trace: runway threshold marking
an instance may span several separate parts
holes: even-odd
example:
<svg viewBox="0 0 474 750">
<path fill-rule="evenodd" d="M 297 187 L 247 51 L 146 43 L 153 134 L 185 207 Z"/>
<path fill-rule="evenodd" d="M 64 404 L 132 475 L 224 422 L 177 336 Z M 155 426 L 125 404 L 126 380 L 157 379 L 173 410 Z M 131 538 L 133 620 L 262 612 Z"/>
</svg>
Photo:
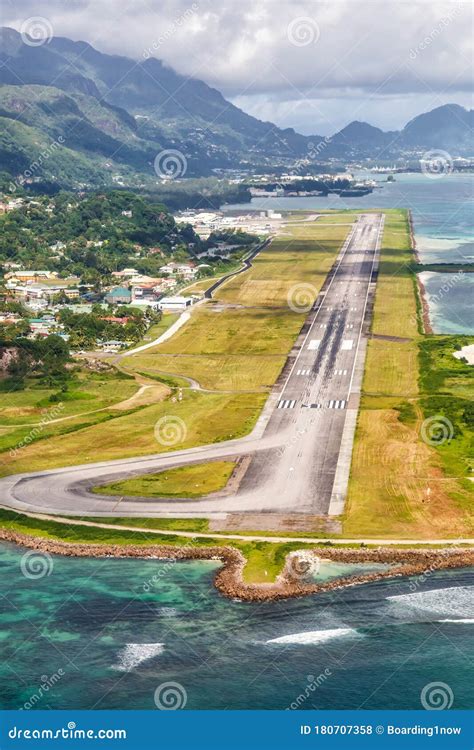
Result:
<svg viewBox="0 0 474 750">
<path fill-rule="evenodd" d="M 346 401 L 344 400 L 330 400 L 328 404 L 328 408 L 331 409 L 345 409 L 346 405 Z"/>
<path fill-rule="evenodd" d="M 280 400 L 278 403 L 277 408 L 280 409 L 291 409 L 295 407 L 296 401 L 297 400 Z"/>
</svg>

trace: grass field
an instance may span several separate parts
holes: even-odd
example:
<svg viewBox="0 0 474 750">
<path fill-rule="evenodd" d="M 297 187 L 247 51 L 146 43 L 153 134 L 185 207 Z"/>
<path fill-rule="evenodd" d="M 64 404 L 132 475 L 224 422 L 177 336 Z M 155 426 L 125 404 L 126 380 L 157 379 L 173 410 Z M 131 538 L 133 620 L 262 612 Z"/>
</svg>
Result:
<svg viewBox="0 0 474 750">
<path fill-rule="evenodd" d="M 133 378 L 116 371 L 98 374 L 82 370 L 75 373 L 65 393 L 43 386 L 34 378 L 27 379 L 25 390 L 10 393 L 0 392 L 0 462 L 4 473 L 8 471 L 8 467 L 12 460 L 11 452 L 16 452 L 26 444 L 32 445 L 41 443 L 54 436 L 70 434 L 78 429 L 107 421 L 120 414 L 119 409 L 127 410 L 127 403 L 132 408 L 139 405 L 139 400 L 135 405 L 133 399 L 138 390 L 138 385 Z M 158 385 L 154 393 L 156 399 L 161 398 L 166 391 L 164 387 Z"/>
<path fill-rule="evenodd" d="M 82 543 L 116 545 L 144 545 L 161 544 L 183 546 L 183 538 L 171 533 L 157 537 L 146 533 L 95 527 L 68 525 L 19 515 L 8 511 L 0 510 L 0 525 L 4 528 L 42 538 L 75 543 Z M 285 557 L 291 551 L 303 548 L 305 544 L 297 541 L 283 544 L 260 541 L 233 541 L 232 545 L 240 550 L 247 559 L 247 564 L 244 570 L 244 580 L 249 583 L 272 582 L 283 568 Z M 198 547 L 221 546 L 229 546 L 229 540 L 215 538 L 194 540 L 193 544 Z M 166 524 L 166 520 L 161 520 L 161 524 Z"/>
<path fill-rule="evenodd" d="M 252 268 L 248 272 L 236 277 L 232 278 L 216 291 L 215 299 L 222 302 L 275 307 L 287 307 L 288 292 L 297 284 L 305 283 L 313 285 L 315 297 L 320 288 L 350 227 L 346 222 L 340 227 L 327 221 L 325 216 L 316 221 L 303 223 L 289 223 L 283 227 L 281 234 L 274 239 L 269 247 L 254 259 Z"/>
<path fill-rule="evenodd" d="M 141 408 L 114 418 L 113 424 L 105 422 L 71 432 L 65 440 L 63 436 L 54 436 L 24 447 L 0 468 L 1 475 L 57 467 L 74 464 L 138 456 L 191 447 L 239 437 L 251 431 L 263 406 L 265 396 L 257 394 L 211 394 L 185 390 L 182 401 L 173 402 L 169 399 L 151 406 Z M 155 425 L 163 416 L 179 420 L 177 433 L 181 438 L 172 444 L 164 445 L 155 438 Z"/>
<path fill-rule="evenodd" d="M 309 283 L 311 295 L 315 298 L 351 226 L 346 218 L 341 226 L 332 226 L 332 216 L 305 223 L 291 223 L 283 228 L 282 235 L 254 259 L 252 268 L 247 272 L 232 278 L 216 291 L 214 301 L 194 310 L 190 321 L 173 338 L 156 347 L 127 359 L 126 368 L 154 375 L 162 372 L 177 376 L 185 375 L 198 381 L 203 388 L 226 391 L 268 391 L 276 380 L 288 353 L 304 321 L 304 316 L 288 307 L 288 296 L 295 285 Z"/>
<path fill-rule="evenodd" d="M 138 392 L 143 380 L 134 374 L 112 369 L 106 372 L 95 372 L 85 367 L 77 360 L 65 391 L 47 387 L 36 377 L 27 377 L 25 389 L 11 392 L 0 390 L 0 463 L 5 474 L 13 457 L 7 451 L 24 451 L 25 441 L 28 445 L 41 441 L 41 443 L 57 436 L 65 436 L 105 422 L 149 404 L 163 400 L 170 390 L 165 385 L 157 383 Z M 145 341 L 158 338 L 179 316 L 165 314 L 161 321 L 148 330 Z M 74 441 L 68 436 L 72 446 Z"/>
<path fill-rule="evenodd" d="M 13 394 L 0 424 L 1 475 L 50 468 L 71 464 L 145 455 L 240 437 L 252 429 L 305 317 L 288 308 L 287 295 L 295 284 L 309 283 L 315 297 L 349 229 L 355 212 L 324 216 L 314 222 L 286 224 L 280 237 L 255 259 L 255 267 L 219 288 L 216 301 L 194 310 L 191 320 L 168 342 L 122 361 L 130 371 L 163 380 L 163 400 L 149 405 L 139 401 L 121 413 L 115 406 L 137 391 L 137 383 L 121 375 L 86 377 L 65 401 L 64 414 L 72 419 L 47 424 L 36 439 L 11 455 L 7 451 L 25 437 L 49 401 L 51 392 L 42 389 Z M 462 337 L 427 337 L 420 334 L 407 220 L 404 211 L 387 211 L 372 331 L 374 336 L 369 343 L 362 399 L 352 463 L 348 502 L 343 520 L 344 536 L 417 538 L 470 536 L 471 532 L 468 472 L 473 470 L 466 457 L 472 448 L 472 368 L 452 358 L 452 352 L 468 341 Z M 138 494 L 185 496 L 193 484 L 208 489 L 224 479 L 226 468 L 215 478 L 206 465 L 131 481 Z M 277 569 L 281 557 L 276 545 L 250 546 L 249 574 L 266 581 Z M 453 425 L 453 438 L 440 446 L 430 445 L 420 437 L 424 420 L 434 415 L 446 416 Z M 156 441 L 155 425 L 163 416 L 180 419 L 181 439 L 169 446 Z M 176 398 L 176 387 L 187 383 L 172 380 L 180 375 L 192 378 L 214 393 L 183 388 L 182 401 Z M 146 334 L 150 341 L 170 324 L 168 319 Z M 82 529 L 63 533 L 82 538 Z M 178 527 L 169 521 L 170 532 Z M 159 519 L 159 529 L 168 521 Z"/>
<path fill-rule="evenodd" d="M 440 337 L 420 336 L 414 280 L 411 270 L 410 234 L 406 215 L 402 210 L 387 212 L 372 331 L 375 336 L 400 337 L 402 342 L 374 338 L 369 342 L 363 388 L 362 403 L 355 440 L 348 497 L 343 527 L 345 536 L 374 536 L 402 538 L 425 538 L 469 536 L 473 528 L 469 505 L 472 488 L 466 478 L 467 468 L 464 457 L 469 453 L 470 438 L 460 426 L 454 440 L 435 447 L 422 439 L 424 419 L 443 413 L 447 405 L 445 397 L 440 405 L 437 395 L 440 387 L 440 348 L 447 364 L 443 383 L 455 397 L 467 395 L 469 367 L 455 360 L 451 355 L 456 349 L 455 342 L 438 345 Z M 452 400 L 450 416 L 457 425 L 467 404 Z M 437 353 L 429 368 L 426 360 L 433 355 L 434 349 Z"/>
<path fill-rule="evenodd" d="M 236 463 L 229 461 L 217 461 L 209 463 L 193 465 L 169 470 L 156 474 L 150 474 L 94 488 L 94 492 L 115 495 L 146 496 L 144 497 L 194 498 L 216 492 L 224 488 L 233 473 Z"/>
<path fill-rule="evenodd" d="M 288 226 L 287 236 L 278 239 L 255 259 L 255 267 L 227 283 L 222 290 L 226 305 L 210 303 L 193 311 L 192 319 L 171 339 L 156 348 L 124 359 L 122 365 L 127 372 L 140 378 L 147 376 L 162 382 L 164 400 L 147 406 L 147 392 L 121 412 L 114 405 L 131 397 L 137 390 L 137 383 L 118 372 L 105 384 L 94 384 L 91 377 L 74 402 L 67 400 L 64 413 L 72 419 L 47 424 L 31 444 L 23 445 L 34 421 L 31 409 L 40 409 L 50 393 L 19 395 L 12 408 L 17 412 L 6 411 L 4 423 L 0 422 L 0 447 L 5 451 L 20 444 L 22 448 L 13 455 L 6 454 L 0 469 L 1 474 L 154 453 L 179 447 L 190 447 L 240 436 L 250 431 L 304 321 L 304 316 L 291 310 L 287 303 L 288 292 L 296 282 L 310 281 L 316 294 L 348 231 L 348 225 L 334 226 L 324 220 Z M 154 433 L 155 422 L 164 416 L 177 416 L 185 426 L 185 437 L 179 445 L 164 446 L 156 441 Z M 184 390 L 181 402 L 174 397 L 174 389 L 180 385 L 187 386 L 189 382 L 172 379 L 181 375 L 197 379 L 203 388 L 217 391 L 212 393 Z M 146 342 L 155 339 L 173 322 L 175 316 L 165 315 L 162 321 L 147 332 Z M 226 307 L 233 295 L 248 307 Z M 252 306 L 257 297 L 258 307 Z"/>
<path fill-rule="evenodd" d="M 179 314 L 169 313 L 163 313 L 161 320 L 153 325 L 148 329 L 144 338 L 139 344 L 144 344 L 148 343 L 162 335 L 179 317 Z M 134 344 L 131 348 L 135 348 L 138 344 Z"/>
</svg>

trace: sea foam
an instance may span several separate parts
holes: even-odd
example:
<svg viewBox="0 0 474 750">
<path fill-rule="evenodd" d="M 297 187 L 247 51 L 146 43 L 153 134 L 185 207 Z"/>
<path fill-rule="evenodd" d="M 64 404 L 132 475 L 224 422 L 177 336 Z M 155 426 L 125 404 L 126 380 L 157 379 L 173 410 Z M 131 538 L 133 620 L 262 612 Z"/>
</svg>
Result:
<svg viewBox="0 0 474 750">
<path fill-rule="evenodd" d="M 408 607 L 425 611 L 430 611 L 439 615 L 443 615 L 450 617 L 466 618 L 473 614 L 473 599 L 474 587 L 470 586 L 463 586 L 461 587 L 450 587 L 388 597 L 391 602 Z"/>
<path fill-rule="evenodd" d="M 124 649 L 118 654 L 119 662 L 115 665 L 111 669 L 127 672 L 132 670 L 143 662 L 153 658 L 163 652 L 164 648 L 164 643 L 152 643 L 144 644 L 136 643 L 126 644 Z"/>
<path fill-rule="evenodd" d="M 313 631 L 309 631 L 283 636 L 269 640 L 265 643 L 272 644 L 316 644 L 325 642 L 337 638 L 351 636 L 356 636 L 360 635 L 356 630 L 349 628 L 340 628 L 336 629 L 332 629 Z"/>
</svg>

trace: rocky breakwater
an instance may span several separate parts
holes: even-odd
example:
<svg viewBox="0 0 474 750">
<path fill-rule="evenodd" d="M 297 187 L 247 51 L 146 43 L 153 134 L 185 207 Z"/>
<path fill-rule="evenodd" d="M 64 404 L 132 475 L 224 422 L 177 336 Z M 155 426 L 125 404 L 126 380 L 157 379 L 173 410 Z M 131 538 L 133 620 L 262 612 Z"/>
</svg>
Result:
<svg viewBox="0 0 474 750">
<path fill-rule="evenodd" d="M 283 571 L 274 583 L 247 583 L 244 579 L 245 557 L 238 549 L 228 546 L 203 547 L 191 542 L 184 546 L 164 545 L 121 545 L 72 543 L 32 536 L 6 529 L 0 529 L 0 539 L 46 554 L 85 557 L 107 557 L 168 560 L 219 560 L 223 565 L 216 573 L 214 581 L 218 590 L 226 597 L 249 602 L 268 601 L 324 592 L 388 578 L 404 576 L 423 576 L 436 570 L 474 566 L 474 550 L 470 548 L 414 549 L 372 548 L 309 548 L 288 554 Z M 391 566 L 384 570 L 318 582 L 317 577 L 320 560 L 349 563 L 382 563 Z"/>
</svg>

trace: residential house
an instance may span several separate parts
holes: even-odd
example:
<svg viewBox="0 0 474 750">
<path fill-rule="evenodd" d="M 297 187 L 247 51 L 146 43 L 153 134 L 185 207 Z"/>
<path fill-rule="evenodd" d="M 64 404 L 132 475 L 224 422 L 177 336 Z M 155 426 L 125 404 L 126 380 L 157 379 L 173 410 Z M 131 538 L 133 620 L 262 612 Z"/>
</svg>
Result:
<svg viewBox="0 0 474 750">
<path fill-rule="evenodd" d="M 132 296 L 130 290 L 124 287 L 115 287 L 107 293 L 105 297 L 105 301 L 109 304 L 115 305 L 120 304 L 128 304 L 132 301 Z"/>
<path fill-rule="evenodd" d="M 194 279 L 198 271 L 195 266 L 188 264 L 180 264 L 171 262 L 160 268 L 160 272 L 169 275 L 178 276 L 183 278 L 186 280 Z"/>
</svg>

